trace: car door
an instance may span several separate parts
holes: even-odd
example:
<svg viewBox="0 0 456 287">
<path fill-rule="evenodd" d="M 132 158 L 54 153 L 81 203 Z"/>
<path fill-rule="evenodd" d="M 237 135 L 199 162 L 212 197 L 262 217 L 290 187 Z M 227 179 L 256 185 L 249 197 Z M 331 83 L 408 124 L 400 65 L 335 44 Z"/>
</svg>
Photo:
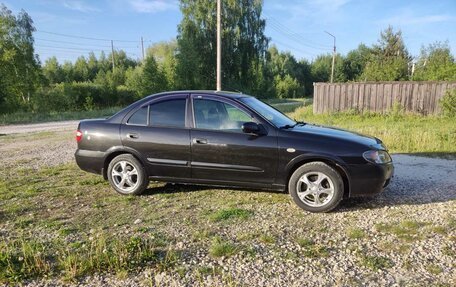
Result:
<svg viewBox="0 0 456 287">
<path fill-rule="evenodd" d="M 261 123 L 252 113 L 233 100 L 211 95 L 192 95 L 193 127 L 191 131 L 191 145 L 192 155 L 191 160 L 192 178 L 215 182 L 235 184 L 240 183 L 249 183 L 263 185 L 272 184 L 276 175 L 278 154 L 277 145 L 277 136 L 272 129 L 265 135 L 244 134 L 241 127 L 244 122 L 254 121 Z"/>
<path fill-rule="evenodd" d="M 190 131 L 188 127 L 187 110 L 187 95 L 172 95 L 161 97 L 151 101 L 127 115 L 125 122 L 121 127 L 121 136 L 123 145 L 139 152 L 146 167 L 148 173 L 151 177 L 162 178 L 191 178 L 190 165 Z"/>
</svg>

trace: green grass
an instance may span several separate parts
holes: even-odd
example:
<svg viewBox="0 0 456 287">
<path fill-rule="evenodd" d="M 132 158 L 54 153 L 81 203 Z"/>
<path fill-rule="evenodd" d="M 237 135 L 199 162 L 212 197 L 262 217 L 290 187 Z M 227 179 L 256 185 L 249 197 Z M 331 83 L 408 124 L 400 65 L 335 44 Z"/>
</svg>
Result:
<svg viewBox="0 0 456 287">
<path fill-rule="evenodd" d="M 377 231 L 384 233 L 388 233 L 396 235 L 399 238 L 407 241 L 411 241 L 415 240 L 422 239 L 423 235 L 420 231 L 422 227 L 423 227 L 427 224 L 423 222 L 414 221 L 410 220 L 405 220 L 401 222 L 396 224 L 393 223 L 389 224 L 384 223 L 376 224 Z"/>
<path fill-rule="evenodd" d="M 281 193 L 165 184 L 152 182 L 144 196 L 120 196 L 99 176 L 81 171 L 74 163 L 63 165 L 33 169 L 12 165 L 0 170 L 0 264 L 0 285 L 7 284 L 13 285 L 31 279 L 62 279 L 66 281 L 78 281 L 90 274 L 110 274 L 118 277 L 135 276 L 149 270 L 154 278 L 155 273 L 179 274 L 183 281 L 207 274 L 229 283 L 233 280 L 221 270 L 197 270 L 187 265 L 188 259 L 197 258 L 201 250 L 218 261 L 222 258 L 235 256 L 235 260 L 257 260 L 265 254 L 272 254 L 278 262 L 291 261 L 297 265 L 309 262 L 317 265 L 319 261 L 312 258 L 331 257 L 344 251 L 332 238 L 332 232 L 347 232 L 347 237 L 361 240 L 350 240 L 349 248 L 359 249 L 371 235 L 371 228 L 363 229 L 364 234 L 348 223 L 341 229 L 329 228 L 337 214 L 309 214 L 292 205 L 288 194 Z M 421 222 L 418 215 L 411 217 L 418 220 L 403 220 L 403 213 L 390 212 L 387 223 L 377 225 L 378 245 L 381 252 L 407 254 L 415 245 L 407 241 L 433 236 L 443 237 L 441 251 L 444 256 L 454 257 L 454 249 L 456 221 L 451 212 L 442 215 L 443 222 Z M 41 134 L 0 137 L 0 145 L 6 141 L 32 141 Z M 380 259 L 365 257 L 363 263 L 373 269 L 389 265 Z M 370 210 L 362 208 L 360 212 L 347 213 L 350 223 L 362 220 Z M 293 241 L 302 247 L 291 250 L 281 247 L 281 243 Z M 314 242 L 314 235 L 324 231 L 324 236 Z M 52 133 L 45 136 L 52 140 L 61 135 Z M 290 226 L 286 231 L 279 226 Z M 198 264 L 209 264 L 195 259 Z M 274 213 L 268 212 L 274 205 Z M 139 218 L 141 223 L 133 224 Z M 397 236 L 383 236 L 391 233 Z M 422 264 L 418 261 L 412 264 Z"/>
<path fill-rule="evenodd" d="M 0 114 L 0 125 L 12 124 L 33 123 L 53 121 L 73 120 L 77 120 L 91 118 L 102 118 L 110 116 L 118 111 L 123 107 L 112 107 L 108 108 L 100 109 L 89 111 L 72 111 L 56 112 L 40 113 L 24 112 L 20 112 L 9 114 Z"/>
<path fill-rule="evenodd" d="M 426 266 L 426 270 L 430 273 L 434 275 L 437 275 L 443 272 L 443 269 L 439 266 L 434 264 L 430 264 Z"/>
<path fill-rule="evenodd" d="M 259 241 L 266 244 L 272 244 L 276 242 L 276 238 L 273 236 L 265 234 L 263 234 L 259 237 Z"/>
<path fill-rule="evenodd" d="M 311 101 L 311 98 L 273 98 L 269 99 L 263 99 L 263 101 L 271 105 L 289 103 L 303 103 Z"/>
<path fill-rule="evenodd" d="M 221 257 L 228 257 L 233 255 L 239 251 L 239 249 L 236 245 L 229 241 L 226 241 L 218 237 L 214 237 L 214 238 L 211 245 L 209 249 L 209 253 L 211 256 L 216 258 Z"/>
<path fill-rule="evenodd" d="M 386 257 L 382 256 L 372 256 L 364 255 L 362 256 L 361 257 L 361 265 L 375 271 L 382 269 L 386 269 L 390 268 L 394 266 L 394 264 L 392 260 Z"/>
<path fill-rule="evenodd" d="M 329 255 L 329 249 L 325 246 L 316 243 L 312 240 L 307 238 L 298 238 L 297 241 L 298 245 L 302 247 L 302 252 L 305 257 L 313 258 L 326 257 Z"/>
<path fill-rule="evenodd" d="M 366 235 L 364 231 L 362 229 L 358 228 L 349 228 L 347 231 L 347 236 L 352 239 L 361 239 L 365 237 Z"/>
<path fill-rule="evenodd" d="M 53 241 L 45 243 L 24 239 L 0 243 L 0 282 L 17 282 L 38 277 L 47 277 L 60 274 L 65 281 L 72 281 L 86 275 L 92 274 L 96 272 L 123 273 L 133 271 L 140 267 L 153 266 L 160 270 L 166 270 L 173 267 L 179 258 L 179 253 L 172 249 L 165 249 L 155 245 L 153 238 L 130 237 L 126 238 L 114 238 L 106 234 L 96 234 L 93 238 L 70 246 L 61 241 Z"/>
<path fill-rule="evenodd" d="M 237 219 L 244 220 L 250 217 L 253 213 L 252 211 L 244 209 L 238 208 L 227 208 L 229 209 L 225 209 L 219 210 L 214 213 L 210 214 L 210 219 L 215 222 L 226 221 Z"/>
<path fill-rule="evenodd" d="M 394 113 L 383 115 L 382 114 L 349 112 L 329 114 L 322 114 L 314 115 L 312 112 L 312 105 L 296 109 L 295 111 L 287 114 L 292 118 L 306 122 L 341 128 L 380 138 L 386 145 L 389 150 L 394 153 L 422 153 L 425 155 L 438 155 L 441 153 L 456 153 L 456 118 L 445 117 L 441 116 L 425 116 L 409 114 Z"/>
</svg>

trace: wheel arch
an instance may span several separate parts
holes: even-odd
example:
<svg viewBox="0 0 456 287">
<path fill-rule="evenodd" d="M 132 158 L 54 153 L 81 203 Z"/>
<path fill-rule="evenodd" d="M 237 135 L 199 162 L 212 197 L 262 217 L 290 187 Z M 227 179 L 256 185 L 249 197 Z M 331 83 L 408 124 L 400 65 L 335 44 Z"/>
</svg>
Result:
<svg viewBox="0 0 456 287">
<path fill-rule="evenodd" d="M 288 190 L 288 183 L 293 173 L 301 166 L 308 163 L 313 162 L 322 162 L 328 165 L 333 168 L 339 173 L 343 180 L 344 188 L 344 198 L 348 198 L 350 194 L 350 186 L 351 188 L 350 178 L 344 163 L 339 159 L 330 156 L 324 155 L 320 155 L 316 154 L 314 155 L 305 155 L 298 157 L 294 159 L 287 165 L 286 169 L 287 169 L 286 187 Z"/>
<path fill-rule="evenodd" d="M 107 180 L 107 170 L 110 162 L 117 156 L 123 154 L 130 154 L 138 160 L 143 166 L 144 167 L 146 167 L 145 164 L 141 158 L 140 153 L 133 149 L 125 147 L 121 146 L 123 147 L 114 147 L 110 149 L 106 152 L 106 156 L 105 156 L 103 165 L 102 174 L 104 179 Z"/>
</svg>

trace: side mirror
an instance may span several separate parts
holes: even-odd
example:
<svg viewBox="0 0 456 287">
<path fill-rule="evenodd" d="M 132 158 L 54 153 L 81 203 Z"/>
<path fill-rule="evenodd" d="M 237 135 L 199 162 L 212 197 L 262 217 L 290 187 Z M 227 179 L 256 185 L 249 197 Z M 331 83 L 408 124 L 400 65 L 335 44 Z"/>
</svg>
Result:
<svg viewBox="0 0 456 287">
<path fill-rule="evenodd" d="M 242 124 L 242 131 L 245 133 L 255 134 L 259 134 L 261 130 L 259 125 L 257 123 L 253 122 L 246 122 Z"/>
</svg>

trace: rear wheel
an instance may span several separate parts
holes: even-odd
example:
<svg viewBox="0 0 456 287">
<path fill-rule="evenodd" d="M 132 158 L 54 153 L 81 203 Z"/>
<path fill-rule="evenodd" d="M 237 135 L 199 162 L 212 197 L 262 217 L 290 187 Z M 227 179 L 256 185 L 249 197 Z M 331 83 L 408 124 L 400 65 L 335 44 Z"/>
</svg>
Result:
<svg viewBox="0 0 456 287">
<path fill-rule="evenodd" d="M 142 193 L 147 187 L 149 182 L 147 175 L 144 168 L 140 162 L 133 156 L 129 154 L 121 154 L 113 159 L 109 164 L 107 172 L 108 179 L 112 187 L 119 193 L 125 195 L 138 195 Z"/>
<path fill-rule="evenodd" d="M 342 178 L 338 172 L 328 165 L 322 162 L 312 162 L 303 165 L 296 170 L 290 178 L 288 187 L 291 195 L 295 203 L 304 210 L 312 212 L 328 212 L 335 208 L 343 198 L 343 182 Z"/>
</svg>

